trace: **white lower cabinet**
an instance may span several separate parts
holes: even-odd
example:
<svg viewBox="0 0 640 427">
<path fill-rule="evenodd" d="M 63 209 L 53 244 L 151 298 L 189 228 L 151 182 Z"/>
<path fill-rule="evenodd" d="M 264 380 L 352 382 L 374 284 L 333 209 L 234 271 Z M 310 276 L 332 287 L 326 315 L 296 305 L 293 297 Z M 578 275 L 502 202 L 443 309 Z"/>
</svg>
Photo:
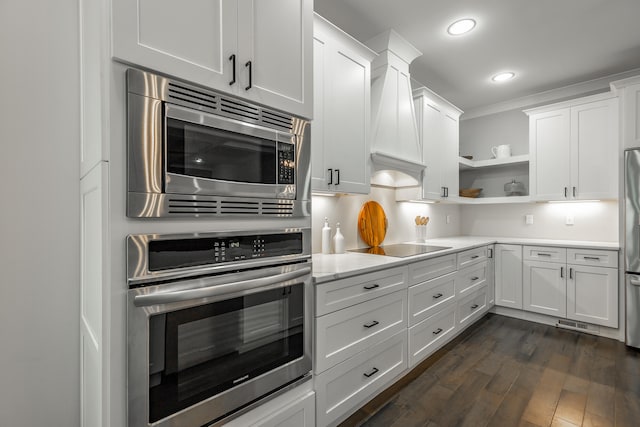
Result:
<svg viewBox="0 0 640 427">
<path fill-rule="evenodd" d="M 409 313 L 409 326 L 412 326 L 432 316 L 445 306 L 451 304 L 456 296 L 455 286 L 457 273 L 453 272 L 445 275 L 410 287 L 408 295 Z"/>
<path fill-rule="evenodd" d="M 457 315 L 458 325 L 465 327 L 471 324 L 487 311 L 487 289 L 485 285 L 473 293 L 459 300 L 457 306 Z"/>
<path fill-rule="evenodd" d="M 284 394 L 279 396 L 259 407 L 229 422 L 224 426 L 231 427 L 313 427 L 316 425 L 315 412 L 316 393 L 305 384 Z M 298 389 L 303 389 L 303 391 L 298 391 Z"/>
<path fill-rule="evenodd" d="M 382 390 L 395 378 L 407 369 L 407 335 L 406 330 L 402 330 L 386 340 L 381 342 L 316 376 L 315 383 L 317 398 L 317 426 L 332 426 L 336 425 L 350 415 L 354 409 L 363 404 L 376 393 Z"/>
<path fill-rule="evenodd" d="M 487 261 L 480 262 L 481 263 L 459 270 L 456 277 L 456 295 L 459 297 L 465 297 L 486 284 L 487 278 Z"/>
<path fill-rule="evenodd" d="M 601 325 L 614 328 L 618 327 L 618 269 L 568 264 L 569 276 L 567 282 L 567 318 L 573 320 Z"/>
<path fill-rule="evenodd" d="M 503 244 L 495 244 L 495 305 L 518 309 L 523 309 L 522 290 L 522 256 L 523 250 L 521 245 Z"/>
<path fill-rule="evenodd" d="M 431 354 L 448 341 L 450 336 L 453 335 L 456 328 L 456 303 L 451 303 L 427 319 L 413 326 L 409 330 L 409 367 L 411 368 Z"/>
<path fill-rule="evenodd" d="M 533 312 L 559 317 L 566 317 L 566 268 L 564 264 L 556 263 L 525 260 L 524 264 L 523 273 L 523 309 Z"/>
<path fill-rule="evenodd" d="M 322 316 L 316 319 L 316 341 L 315 351 L 316 355 L 315 372 L 320 373 L 332 366 L 347 359 L 368 348 L 372 345 L 391 336 L 407 328 L 407 291 L 403 290 Z"/>
</svg>

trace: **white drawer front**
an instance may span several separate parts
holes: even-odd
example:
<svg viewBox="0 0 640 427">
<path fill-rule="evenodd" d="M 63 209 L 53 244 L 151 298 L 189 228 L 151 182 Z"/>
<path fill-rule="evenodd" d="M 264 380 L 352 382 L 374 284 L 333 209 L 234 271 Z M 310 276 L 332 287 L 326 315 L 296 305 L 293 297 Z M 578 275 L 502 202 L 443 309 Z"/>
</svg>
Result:
<svg viewBox="0 0 640 427">
<path fill-rule="evenodd" d="M 486 260 L 488 256 L 487 246 L 476 248 L 458 253 L 458 259 L 457 268 L 460 269 Z"/>
<path fill-rule="evenodd" d="M 595 266 L 618 268 L 618 251 L 604 250 L 582 249 L 569 248 L 567 251 L 567 264 L 573 264 Z"/>
<path fill-rule="evenodd" d="M 389 294 L 407 287 L 407 282 L 408 270 L 406 266 L 384 270 L 343 279 L 321 284 L 316 286 L 316 316 L 320 316 L 341 309 L 384 295 Z"/>
<path fill-rule="evenodd" d="M 414 326 L 409 329 L 409 367 L 411 368 L 431 354 L 449 340 L 448 337 L 452 335 L 456 327 L 456 304 L 451 304 L 435 314 L 428 319 Z"/>
<path fill-rule="evenodd" d="M 565 263 L 567 256 L 567 248 L 552 247 L 532 246 L 523 246 L 523 260 L 543 261 Z"/>
<path fill-rule="evenodd" d="M 409 326 L 414 325 L 436 313 L 440 309 L 454 300 L 455 296 L 455 287 L 456 273 L 455 272 L 409 287 Z"/>
<path fill-rule="evenodd" d="M 316 355 L 315 372 L 319 373 L 341 362 L 376 343 L 388 338 L 406 327 L 407 323 L 407 292 L 403 290 L 367 302 L 316 318 Z"/>
<path fill-rule="evenodd" d="M 486 283 L 487 277 L 487 263 L 485 260 L 484 262 L 477 264 L 471 266 L 457 272 L 456 281 L 456 293 L 458 297 L 462 297 L 468 295 Z"/>
<path fill-rule="evenodd" d="M 482 314 L 487 306 L 487 292 L 486 287 L 479 288 L 479 290 L 463 299 L 459 300 L 457 306 L 457 314 L 458 324 L 466 326 Z"/>
<path fill-rule="evenodd" d="M 407 368 L 407 336 L 405 330 L 336 366 L 321 374 L 316 376 L 315 383 L 317 402 L 317 426 L 336 425 L 347 417 L 374 394 L 384 388 Z"/>
<path fill-rule="evenodd" d="M 432 279 L 457 270 L 456 253 L 414 263 L 409 265 L 409 284 L 412 285 Z"/>
</svg>

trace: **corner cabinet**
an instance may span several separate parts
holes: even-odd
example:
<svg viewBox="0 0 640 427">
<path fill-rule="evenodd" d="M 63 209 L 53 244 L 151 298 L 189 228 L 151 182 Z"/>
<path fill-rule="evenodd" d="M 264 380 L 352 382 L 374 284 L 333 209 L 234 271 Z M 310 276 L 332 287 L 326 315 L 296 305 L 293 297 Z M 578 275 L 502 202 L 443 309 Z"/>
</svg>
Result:
<svg viewBox="0 0 640 427">
<path fill-rule="evenodd" d="M 371 62 L 376 54 L 329 22 L 316 14 L 314 20 L 313 54 L 314 58 L 313 74 L 314 80 L 314 119 L 311 125 L 312 145 L 312 190 L 326 192 L 368 194 L 370 189 L 369 145 L 370 135 L 370 96 Z"/>
<path fill-rule="evenodd" d="M 274 0 L 267 2 L 252 0 L 202 0 L 184 3 L 167 0 L 112 0 L 112 56 L 121 61 L 150 69 L 307 118 L 312 118 L 312 14 L 313 2 L 309 0 Z"/>
<path fill-rule="evenodd" d="M 530 192 L 533 200 L 567 200 L 618 199 L 618 153 L 619 149 L 618 130 L 618 100 L 609 93 L 524 111 L 529 115 L 530 161 Z"/>
<path fill-rule="evenodd" d="M 459 183 L 458 158 L 459 154 L 459 118 L 462 111 L 427 88 L 423 87 L 413 91 L 413 97 L 416 114 L 418 133 L 422 147 L 422 160 L 426 166 L 423 178 L 422 191 L 422 198 L 429 200 L 458 199 Z"/>
</svg>

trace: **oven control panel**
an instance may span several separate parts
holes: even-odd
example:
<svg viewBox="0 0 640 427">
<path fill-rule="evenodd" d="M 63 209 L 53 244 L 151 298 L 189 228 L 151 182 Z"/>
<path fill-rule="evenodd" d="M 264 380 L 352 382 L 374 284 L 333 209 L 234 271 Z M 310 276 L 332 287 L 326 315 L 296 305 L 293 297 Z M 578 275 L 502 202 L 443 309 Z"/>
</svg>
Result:
<svg viewBox="0 0 640 427">
<path fill-rule="evenodd" d="M 159 271 L 185 267 L 202 266 L 256 259 L 260 258 L 277 257 L 285 255 L 303 254 L 303 238 L 302 233 L 276 233 L 274 234 L 256 234 L 236 236 L 214 237 L 201 237 L 155 240 L 149 241 L 148 248 L 148 261 L 149 271 Z"/>
</svg>

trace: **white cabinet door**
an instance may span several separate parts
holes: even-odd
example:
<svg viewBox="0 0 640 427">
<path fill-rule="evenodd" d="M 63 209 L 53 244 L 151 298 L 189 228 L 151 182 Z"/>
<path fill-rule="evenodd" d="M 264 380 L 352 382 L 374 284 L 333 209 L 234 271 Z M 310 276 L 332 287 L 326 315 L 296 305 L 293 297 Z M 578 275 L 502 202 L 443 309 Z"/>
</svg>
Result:
<svg viewBox="0 0 640 427">
<path fill-rule="evenodd" d="M 519 309 L 523 309 L 522 300 L 522 245 L 495 244 L 495 304 L 501 306 Z"/>
<path fill-rule="evenodd" d="M 232 0 L 192 0 L 187 4 L 170 0 L 112 0 L 112 38 L 112 54 L 116 59 L 141 66 L 200 84 L 229 92 L 234 90 L 235 86 L 229 84 L 233 79 L 231 55 L 237 54 L 237 2 Z M 236 57 L 237 68 L 240 59 Z"/>
<path fill-rule="evenodd" d="M 456 200 L 459 196 L 459 123 L 457 117 L 445 112 L 443 116 L 443 142 L 442 146 L 443 154 L 442 181 L 446 189 L 446 196 L 448 200 Z"/>
<path fill-rule="evenodd" d="M 489 306 L 494 306 L 495 302 L 495 247 L 496 246 L 492 245 L 487 248 L 488 255 L 487 258 L 487 276 L 486 280 L 487 286 L 487 301 Z"/>
<path fill-rule="evenodd" d="M 524 262 L 523 275 L 523 307 L 525 310 L 549 315 L 562 318 L 566 317 L 566 275 L 567 273 L 565 264 L 534 261 L 528 260 Z"/>
<path fill-rule="evenodd" d="M 564 108 L 558 110 L 531 115 L 529 123 L 530 141 L 530 191 L 535 200 L 563 200 L 569 197 L 570 178 L 570 108 Z"/>
<path fill-rule="evenodd" d="M 575 199 L 614 199 L 618 197 L 618 145 L 618 98 L 604 100 L 571 107 L 571 197 Z"/>
<path fill-rule="evenodd" d="M 624 88 L 622 94 L 621 112 L 622 116 L 622 132 L 623 146 L 625 149 L 630 148 L 636 148 L 640 147 L 640 84 L 633 84 Z"/>
<path fill-rule="evenodd" d="M 316 15 L 314 31 L 314 119 L 311 126 L 312 136 L 312 190 L 358 194 L 368 194 L 370 189 L 369 145 L 370 133 L 370 74 L 373 52 L 349 37 L 324 19 Z"/>
<path fill-rule="evenodd" d="M 595 267 L 569 264 L 569 278 L 567 282 L 567 318 L 575 320 L 616 328 L 618 327 L 618 268 Z"/>
<path fill-rule="evenodd" d="M 238 5 L 238 45 L 239 95 L 265 105 L 308 118 L 312 118 L 312 45 L 313 29 L 312 0 L 271 0 L 267 2 L 254 0 L 239 0 Z"/>
<path fill-rule="evenodd" d="M 423 161 L 426 166 L 423 178 L 423 197 L 426 199 L 439 200 L 444 195 L 442 177 L 442 169 L 444 166 L 442 160 L 443 154 L 443 146 L 441 143 L 444 132 L 441 122 L 441 117 L 442 113 L 439 107 L 424 96 L 414 97 L 414 102 L 418 128 L 418 134 L 422 143 L 423 157 Z"/>
</svg>

